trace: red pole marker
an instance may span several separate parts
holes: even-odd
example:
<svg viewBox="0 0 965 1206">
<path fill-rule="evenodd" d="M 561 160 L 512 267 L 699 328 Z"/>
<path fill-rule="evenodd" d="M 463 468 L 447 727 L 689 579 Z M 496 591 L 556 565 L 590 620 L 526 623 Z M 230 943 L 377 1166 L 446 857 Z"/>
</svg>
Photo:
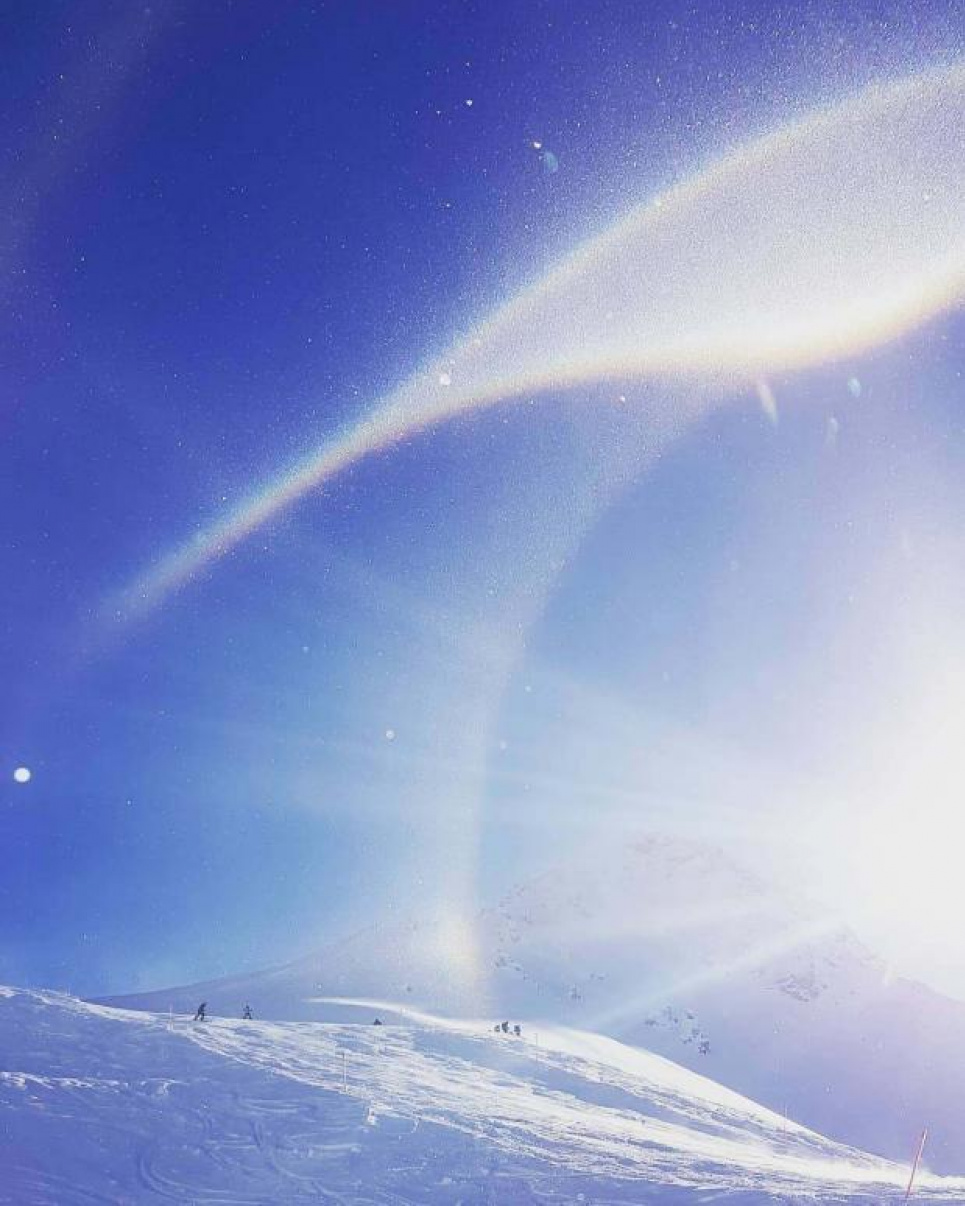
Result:
<svg viewBox="0 0 965 1206">
<path fill-rule="evenodd" d="M 918 1170 L 926 1141 L 928 1132 L 927 1127 L 923 1129 L 912 1168 L 908 1185 L 904 1199 L 904 1204 L 909 1201 L 912 1191 L 916 1174 Z"/>
</svg>

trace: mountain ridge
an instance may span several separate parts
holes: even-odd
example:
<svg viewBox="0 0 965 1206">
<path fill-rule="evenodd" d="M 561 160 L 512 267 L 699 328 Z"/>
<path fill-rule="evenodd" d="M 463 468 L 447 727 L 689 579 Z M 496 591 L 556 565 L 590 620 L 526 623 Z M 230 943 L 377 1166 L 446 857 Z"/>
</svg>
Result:
<svg viewBox="0 0 965 1206">
<path fill-rule="evenodd" d="M 965 1171 L 965 1140 L 957 1125 L 957 1103 L 965 1098 L 965 1005 L 894 975 L 852 934 L 707 844 L 647 834 L 601 856 L 600 850 L 516 887 L 466 925 L 454 919 L 432 917 L 367 927 L 331 946 L 268 972 L 108 1000 L 124 1007 L 192 1012 L 202 996 L 214 1012 L 237 1015 L 248 1000 L 258 1016 L 302 1020 L 358 1020 L 365 1015 L 332 999 L 389 998 L 450 1017 L 489 1015 L 531 1028 L 550 1023 L 598 1032 L 663 1055 L 844 1142 L 897 1159 L 904 1158 L 924 1125 L 931 1127 L 931 1165 L 940 1171 Z"/>
</svg>

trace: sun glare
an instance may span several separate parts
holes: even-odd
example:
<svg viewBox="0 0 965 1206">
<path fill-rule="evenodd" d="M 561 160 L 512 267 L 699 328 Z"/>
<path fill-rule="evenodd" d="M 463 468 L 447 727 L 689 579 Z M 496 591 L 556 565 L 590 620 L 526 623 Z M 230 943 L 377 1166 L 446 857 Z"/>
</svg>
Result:
<svg viewBox="0 0 965 1206">
<path fill-rule="evenodd" d="M 849 851 L 851 911 L 880 929 L 887 926 L 902 945 L 959 949 L 965 900 L 965 885 L 961 873 L 961 853 L 965 839 L 965 750 L 961 729 L 965 720 L 965 681 L 956 665 L 932 677 L 928 688 L 902 714 L 901 723 L 875 743 L 875 764 L 866 807 L 857 810 Z"/>
</svg>

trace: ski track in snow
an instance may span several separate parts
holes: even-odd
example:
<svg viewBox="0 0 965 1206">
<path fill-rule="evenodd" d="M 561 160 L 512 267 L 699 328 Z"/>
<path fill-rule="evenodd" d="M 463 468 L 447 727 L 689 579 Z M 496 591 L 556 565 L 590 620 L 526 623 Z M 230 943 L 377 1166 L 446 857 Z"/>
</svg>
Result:
<svg viewBox="0 0 965 1206">
<path fill-rule="evenodd" d="M 656 1055 L 572 1030 L 541 1030 L 541 1044 L 491 1032 L 486 1024 L 423 1018 L 417 1023 L 387 1026 L 246 1022 L 216 1018 L 201 1023 L 86 1004 L 58 993 L 0 992 L 0 1202 L 23 1206 L 158 1202 L 259 1206 L 269 1203 L 404 1204 L 657 1203 L 661 1206 L 746 1206 L 782 1202 L 888 1203 L 901 1201 L 906 1170 L 823 1138 Z M 965 1201 L 965 1180 L 929 1178 L 917 1203 Z"/>
</svg>

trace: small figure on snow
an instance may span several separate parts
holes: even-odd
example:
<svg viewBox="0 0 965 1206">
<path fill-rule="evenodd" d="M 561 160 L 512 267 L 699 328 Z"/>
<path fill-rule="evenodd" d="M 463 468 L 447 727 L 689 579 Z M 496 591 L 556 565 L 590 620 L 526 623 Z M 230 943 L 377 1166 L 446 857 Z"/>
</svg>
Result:
<svg viewBox="0 0 965 1206">
<path fill-rule="evenodd" d="M 373 1025 L 376 1026 L 382 1026 L 383 1024 L 380 1018 L 377 1016 L 374 1020 Z"/>
<path fill-rule="evenodd" d="M 509 1021 L 503 1021 L 500 1026 L 500 1028 L 503 1033 L 509 1033 Z"/>
<path fill-rule="evenodd" d="M 253 1016 L 250 1004 L 246 1003 L 244 1007 L 243 1014 L 242 1016 L 243 1020 L 253 1020 Z"/>
<path fill-rule="evenodd" d="M 521 1037 L 521 1027 L 519 1024 L 515 1024 L 513 1028 L 513 1034 L 518 1037 Z"/>
<path fill-rule="evenodd" d="M 193 1021 L 204 1021 L 206 1017 L 207 1002 L 203 1002 L 199 1004 Z"/>
<path fill-rule="evenodd" d="M 500 1024 L 498 1023 L 494 1025 L 494 1033 L 495 1033 L 499 1034 L 501 1030 Z"/>
</svg>

